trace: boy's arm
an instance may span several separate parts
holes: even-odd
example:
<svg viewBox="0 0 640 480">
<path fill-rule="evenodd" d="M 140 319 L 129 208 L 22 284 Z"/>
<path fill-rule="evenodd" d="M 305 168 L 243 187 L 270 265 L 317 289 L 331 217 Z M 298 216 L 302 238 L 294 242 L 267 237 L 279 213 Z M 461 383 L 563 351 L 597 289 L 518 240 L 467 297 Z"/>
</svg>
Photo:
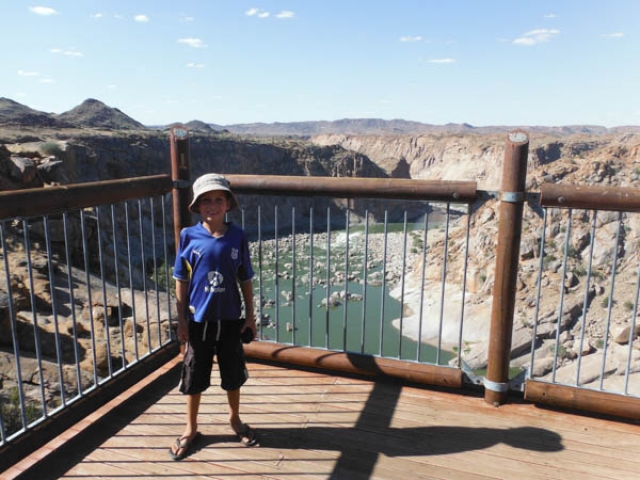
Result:
<svg viewBox="0 0 640 480">
<path fill-rule="evenodd" d="M 254 314 L 253 295 L 253 284 L 252 279 L 250 279 L 240 283 L 240 288 L 242 293 L 245 306 L 245 316 L 246 316 L 244 324 L 241 329 L 241 333 L 248 328 L 252 330 L 255 337 L 257 331 Z"/>
<path fill-rule="evenodd" d="M 176 301 L 178 317 L 178 322 L 177 335 L 180 342 L 186 343 L 188 340 L 188 308 L 189 304 L 188 293 L 189 282 L 186 281 L 176 280 Z"/>
</svg>

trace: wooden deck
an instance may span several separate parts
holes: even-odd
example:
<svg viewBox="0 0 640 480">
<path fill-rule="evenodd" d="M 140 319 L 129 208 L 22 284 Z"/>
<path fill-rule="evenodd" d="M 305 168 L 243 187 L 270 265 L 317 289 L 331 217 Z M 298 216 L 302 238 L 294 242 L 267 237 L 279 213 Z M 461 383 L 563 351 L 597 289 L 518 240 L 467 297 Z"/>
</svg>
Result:
<svg viewBox="0 0 640 480">
<path fill-rule="evenodd" d="M 179 359 L 174 360 L 79 424 L 0 475 L 1 479 L 134 479 L 147 478 L 170 479 L 430 479 L 640 479 L 640 427 L 636 424 L 562 413 L 519 402 L 495 408 L 478 396 L 427 388 L 402 386 L 395 382 L 379 382 L 256 363 L 250 363 L 251 378 L 242 391 L 243 419 L 260 431 L 260 447 L 242 448 L 227 426 L 226 396 L 216 385 L 203 396 L 200 419 L 201 438 L 192 454 L 181 462 L 171 461 L 167 449 L 183 428 L 184 400 L 176 389 Z"/>
</svg>

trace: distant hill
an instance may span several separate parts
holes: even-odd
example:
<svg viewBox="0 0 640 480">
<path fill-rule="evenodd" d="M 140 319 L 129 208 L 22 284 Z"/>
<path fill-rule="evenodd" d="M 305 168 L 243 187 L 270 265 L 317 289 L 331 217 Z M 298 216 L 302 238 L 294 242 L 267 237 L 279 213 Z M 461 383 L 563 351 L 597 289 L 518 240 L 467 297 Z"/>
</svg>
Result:
<svg viewBox="0 0 640 480">
<path fill-rule="evenodd" d="M 282 123 L 258 123 L 229 125 L 222 127 L 232 133 L 242 135 L 273 136 L 297 136 L 308 137 L 326 134 L 364 135 L 413 135 L 436 134 L 466 134 L 470 133 L 485 134 L 505 133 L 520 128 L 532 132 L 548 133 L 560 136 L 578 134 L 591 134 L 598 135 L 614 131 L 601 126 L 583 125 L 553 127 L 537 126 L 491 126 L 477 127 L 466 123 L 437 125 L 397 119 L 390 120 L 366 118 L 364 119 L 344 119 L 333 121 L 317 121 Z M 618 127 L 625 131 L 631 130 L 640 131 L 640 127 Z"/>
<path fill-rule="evenodd" d="M 7 98 L 0 97 L 0 125 L 24 126 L 48 128 L 57 127 L 64 127 L 65 125 L 52 114 L 46 113 L 32 109 L 26 106 Z"/>
<path fill-rule="evenodd" d="M 144 125 L 128 116 L 116 108 L 112 108 L 95 99 L 87 99 L 82 104 L 67 112 L 58 115 L 35 110 L 12 100 L 1 97 L 0 102 L 0 125 L 21 126 L 40 128 L 71 128 L 75 127 L 106 128 L 119 130 L 146 129 Z"/>
<path fill-rule="evenodd" d="M 109 107 L 99 100 L 91 99 L 87 99 L 80 105 L 67 112 L 55 116 L 61 121 L 70 124 L 84 127 L 101 128 L 108 128 L 117 130 L 146 129 L 144 125 L 128 116 L 118 109 Z"/>
<path fill-rule="evenodd" d="M 333 121 L 315 121 L 235 124 L 223 126 L 194 119 L 184 125 L 192 131 L 207 134 L 218 132 L 227 132 L 239 135 L 250 135 L 262 137 L 283 136 L 309 138 L 313 136 L 328 134 L 361 135 L 414 135 L 437 134 L 487 134 L 504 133 L 519 128 L 535 133 L 541 133 L 563 136 L 576 134 L 595 135 L 615 133 L 640 132 L 640 126 L 617 127 L 609 129 L 605 127 L 594 125 L 578 125 L 551 127 L 541 126 L 491 126 L 477 127 L 466 123 L 437 125 L 399 119 L 388 120 L 373 118 L 345 119 Z M 114 130 L 166 129 L 178 123 L 174 123 L 164 126 L 146 126 L 127 115 L 117 108 L 110 107 L 95 99 L 88 99 L 78 106 L 69 111 L 57 115 L 38 111 L 7 98 L 0 97 L 0 125 L 42 128 L 106 128 Z"/>
<path fill-rule="evenodd" d="M 464 124 L 458 125 L 437 126 L 423 123 L 398 119 L 390 120 L 371 118 L 363 119 L 344 119 L 333 121 L 313 121 L 281 123 L 257 123 L 228 125 L 224 127 L 232 133 L 241 134 L 249 134 L 267 136 L 279 136 L 286 135 L 309 136 L 324 134 L 336 134 L 345 133 L 356 135 L 369 134 L 373 135 L 390 134 L 411 134 L 424 133 L 435 130 L 450 131 L 463 131 L 474 127 Z"/>
</svg>

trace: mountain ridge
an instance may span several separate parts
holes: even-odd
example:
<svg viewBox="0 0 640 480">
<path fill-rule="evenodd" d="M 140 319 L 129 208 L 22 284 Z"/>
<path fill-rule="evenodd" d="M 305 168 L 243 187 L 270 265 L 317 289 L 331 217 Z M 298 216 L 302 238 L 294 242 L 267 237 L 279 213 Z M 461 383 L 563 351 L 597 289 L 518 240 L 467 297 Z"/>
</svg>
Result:
<svg viewBox="0 0 640 480">
<path fill-rule="evenodd" d="M 629 126 L 607 127 L 595 125 L 535 126 L 514 125 L 476 126 L 467 123 L 438 125 L 400 119 L 362 118 L 346 118 L 332 121 L 312 121 L 264 123 L 260 122 L 220 125 L 195 119 L 183 124 L 195 132 L 205 133 L 226 132 L 241 135 L 309 137 L 326 134 L 379 135 L 459 134 L 475 133 L 480 134 L 504 133 L 516 129 L 525 129 L 531 132 L 546 133 L 561 136 L 579 134 L 598 135 L 612 133 L 640 132 L 640 126 Z M 99 100 L 89 98 L 69 111 L 58 114 L 39 111 L 8 98 L 0 97 L 0 126 L 20 126 L 40 128 L 101 128 L 117 130 L 163 130 L 182 123 L 176 122 L 165 125 L 147 126 L 129 116 L 119 109 L 108 106 Z"/>
</svg>

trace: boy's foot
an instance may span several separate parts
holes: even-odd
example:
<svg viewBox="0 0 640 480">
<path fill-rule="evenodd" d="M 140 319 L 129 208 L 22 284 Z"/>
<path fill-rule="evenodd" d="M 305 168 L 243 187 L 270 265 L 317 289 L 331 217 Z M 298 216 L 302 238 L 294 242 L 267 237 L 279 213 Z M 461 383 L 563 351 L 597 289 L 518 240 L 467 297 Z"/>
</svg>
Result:
<svg viewBox="0 0 640 480">
<path fill-rule="evenodd" d="M 199 435 L 199 432 L 197 432 L 190 438 L 186 436 L 178 437 L 172 445 L 169 450 L 171 458 L 175 461 L 181 460 L 187 456 L 191 447 L 192 447 L 196 440 Z"/>
<path fill-rule="evenodd" d="M 243 446 L 247 447 L 254 446 L 258 443 L 258 436 L 256 432 L 247 424 L 242 423 L 237 427 L 232 426 L 233 429 Z"/>
</svg>

